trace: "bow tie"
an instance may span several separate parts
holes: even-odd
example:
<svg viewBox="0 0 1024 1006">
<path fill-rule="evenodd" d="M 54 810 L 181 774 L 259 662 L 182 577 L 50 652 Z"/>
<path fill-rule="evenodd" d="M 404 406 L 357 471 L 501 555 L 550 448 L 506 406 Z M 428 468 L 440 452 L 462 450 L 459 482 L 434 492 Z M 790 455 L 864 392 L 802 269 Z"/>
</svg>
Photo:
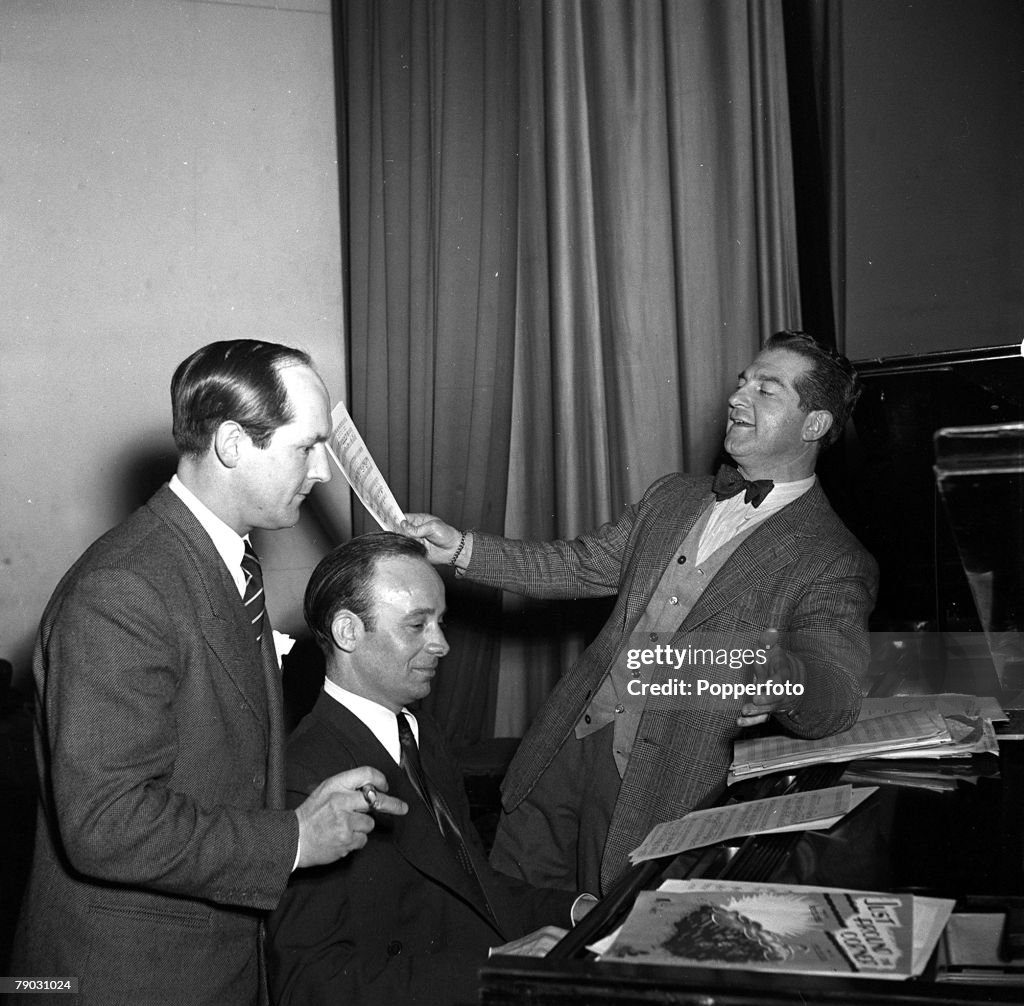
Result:
<svg viewBox="0 0 1024 1006">
<path fill-rule="evenodd" d="M 774 487 L 774 480 L 766 479 L 748 481 L 733 467 L 722 464 L 718 470 L 715 477 L 712 489 L 718 501 L 730 498 L 736 495 L 741 491 L 745 491 L 744 502 L 751 504 L 755 509 L 761 504 Z"/>
</svg>

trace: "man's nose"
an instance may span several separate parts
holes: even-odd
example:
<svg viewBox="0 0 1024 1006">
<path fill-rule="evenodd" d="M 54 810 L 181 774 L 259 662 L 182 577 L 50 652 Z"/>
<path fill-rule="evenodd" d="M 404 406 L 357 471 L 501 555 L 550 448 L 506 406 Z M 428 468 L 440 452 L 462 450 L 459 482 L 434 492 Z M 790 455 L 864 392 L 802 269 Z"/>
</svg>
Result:
<svg viewBox="0 0 1024 1006">
<path fill-rule="evenodd" d="M 311 452 L 308 476 L 311 480 L 319 482 L 329 482 L 332 476 L 326 445 L 321 443 L 314 446 Z"/>
<path fill-rule="evenodd" d="M 744 392 L 744 388 L 737 388 L 732 393 L 727 400 L 730 407 L 735 407 L 745 403 L 747 399 L 747 397 Z"/>
<path fill-rule="evenodd" d="M 435 654 L 441 658 L 449 652 L 449 645 L 442 629 L 438 626 L 432 634 L 427 646 L 431 653 Z"/>
</svg>

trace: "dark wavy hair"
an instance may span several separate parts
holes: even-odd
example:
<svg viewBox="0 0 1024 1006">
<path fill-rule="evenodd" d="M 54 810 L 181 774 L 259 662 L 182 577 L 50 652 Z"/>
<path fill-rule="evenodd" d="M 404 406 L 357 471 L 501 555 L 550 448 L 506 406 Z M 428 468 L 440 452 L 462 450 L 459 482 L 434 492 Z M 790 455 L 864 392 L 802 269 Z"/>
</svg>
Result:
<svg viewBox="0 0 1024 1006">
<path fill-rule="evenodd" d="M 810 370 L 795 381 L 795 388 L 799 397 L 799 406 L 806 412 L 821 410 L 829 412 L 833 418 L 832 426 L 822 439 L 821 446 L 824 450 L 840 439 L 862 390 L 858 375 L 849 360 L 832 348 L 823 345 L 806 332 L 792 330 L 785 330 L 772 334 L 764 349 L 784 349 L 802 357 L 811 363 Z"/>
<path fill-rule="evenodd" d="M 361 535 L 335 548 L 318 563 L 311 576 L 304 595 L 304 613 L 305 621 L 323 652 L 329 655 L 333 649 L 332 623 L 338 612 L 346 609 L 359 616 L 368 632 L 375 627 L 375 614 L 372 608 L 371 591 L 374 572 L 377 562 L 384 558 L 405 556 L 426 559 L 428 549 L 419 539 L 391 532 L 382 531 Z"/>
<path fill-rule="evenodd" d="M 178 366 L 172 378 L 171 391 L 174 441 L 181 455 L 200 455 L 210 448 L 215 431 L 222 422 L 231 420 L 239 423 L 257 447 L 265 447 L 276 429 L 295 418 L 279 371 L 284 367 L 297 364 L 312 366 L 310 356 L 302 350 L 278 344 L 253 340 L 234 340 L 211 343 L 196 351 Z"/>
</svg>

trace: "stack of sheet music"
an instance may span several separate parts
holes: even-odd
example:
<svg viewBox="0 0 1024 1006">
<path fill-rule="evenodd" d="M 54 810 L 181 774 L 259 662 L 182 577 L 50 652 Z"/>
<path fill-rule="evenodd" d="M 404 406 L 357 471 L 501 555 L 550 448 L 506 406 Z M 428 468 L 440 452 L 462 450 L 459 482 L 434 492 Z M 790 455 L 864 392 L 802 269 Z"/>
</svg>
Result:
<svg viewBox="0 0 1024 1006">
<path fill-rule="evenodd" d="M 998 753 L 998 745 L 992 721 L 1006 718 L 995 699 L 964 695 L 942 694 L 865 699 L 859 718 L 850 730 L 824 738 L 810 740 L 781 735 L 736 739 L 729 777 L 730 783 L 746 778 L 822 763 L 873 759 L 940 758 L 963 757 L 977 753 Z"/>
</svg>

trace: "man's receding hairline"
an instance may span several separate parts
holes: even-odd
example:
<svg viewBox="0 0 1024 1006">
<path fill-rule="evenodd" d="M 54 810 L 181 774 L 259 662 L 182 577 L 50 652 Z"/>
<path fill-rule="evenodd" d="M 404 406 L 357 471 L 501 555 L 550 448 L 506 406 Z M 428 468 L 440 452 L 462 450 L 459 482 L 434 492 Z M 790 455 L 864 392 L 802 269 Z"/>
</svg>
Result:
<svg viewBox="0 0 1024 1006">
<path fill-rule="evenodd" d="M 286 370 L 293 368 L 303 368 L 308 370 L 313 374 L 326 386 L 322 376 L 313 364 L 294 357 L 287 357 L 275 361 L 272 366 L 276 373 L 281 374 Z"/>
<path fill-rule="evenodd" d="M 322 376 L 313 364 L 293 357 L 277 360 L 273 365 L 274 372 L 281 381 L 280 387 L 284 394 L 287 410 L 289 416 L 287 421 L 273 431 L 275 433 L 284 426 L 288 426 L 296 422 L 294 389 L 288 388 L 284 381 L 284 372 L 288 369 L 297 367 L 307 369 L 314 377 L 330 404 L 330 393 Z M 330 431 L 326 435 L 317 438 L 318 442 L 326 442 L 330 436 Z M 334 425 L 332 419 L 328 426 Z"/>
</svg>

